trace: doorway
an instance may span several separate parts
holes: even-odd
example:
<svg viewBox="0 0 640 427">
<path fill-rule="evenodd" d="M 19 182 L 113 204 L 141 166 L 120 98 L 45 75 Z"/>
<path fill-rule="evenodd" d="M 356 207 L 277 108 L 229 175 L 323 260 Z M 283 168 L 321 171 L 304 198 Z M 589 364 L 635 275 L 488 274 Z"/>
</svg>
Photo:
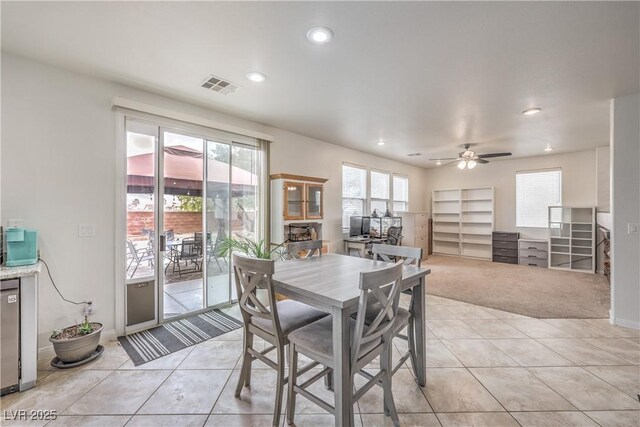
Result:
<svg viewBox="0 0 640 427">
<path fill-rule="evenodd" d="M 126 118 L 125 124 L 127 165 L 126 170 L 126 224 L 125 297 L 126 317 L 125 328 L 129 331 L 146 327 L 230 303 L 236 299 L 228 257 L 222 253 L 223 241 L 231 236 L 244 236 L 254 239 L 261 237 L 259 202 L 260 151 L 256 142 L 195 130 L 164 126 L 138 119 Z"/>
</svg>

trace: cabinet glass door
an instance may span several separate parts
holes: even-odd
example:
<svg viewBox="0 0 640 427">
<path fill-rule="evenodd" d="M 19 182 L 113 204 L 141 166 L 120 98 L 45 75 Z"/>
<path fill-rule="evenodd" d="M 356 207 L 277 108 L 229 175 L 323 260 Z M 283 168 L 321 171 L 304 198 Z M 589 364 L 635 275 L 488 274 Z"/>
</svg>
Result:
<svg viewBox="0 0 640 427">
<path fill-rule="evenodd" d="M 300 183 L 288 181 L 284 183 L 285 201 L 285 213 L 284 215 L 285 219 L 304 219 L 304 184 Z"/>
<path fill-rule="evenodd" d="M 306 184 L 306 219 L 321 219 L 323 216 L 323 186 L 315 184 Z"/>
</svg>

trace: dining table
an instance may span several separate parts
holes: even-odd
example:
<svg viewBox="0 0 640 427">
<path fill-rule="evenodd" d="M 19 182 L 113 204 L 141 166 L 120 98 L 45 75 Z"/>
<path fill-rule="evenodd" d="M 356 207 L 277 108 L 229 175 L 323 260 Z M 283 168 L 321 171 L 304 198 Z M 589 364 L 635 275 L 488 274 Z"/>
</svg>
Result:
<svg viewBox="0 0 640 427">
<path fill-rule="evenodd" d="M 333 390 L 335 395 L 335 426 L 349 426 L 353 424 L 351 413 L 353 391 L 349 373 L 350 343 L 350 330 L 349 323 L 352 314 L 357 311 L 360 294 L 360 272 L 373 271 L 389 267 L 390 263 L 381 261 L 335 254 L 325 254 L 321 256 L 276 263 L 272 281 L 276 292 L 294 300 L 299 301 L 332 314 L 333 318 L 332 335 L 334 354 Z M 430 269 L 413 265 L 404 265 L 401 286 L 402 290 L 412 289 L 414 302 L 411 306 L 416 345 L 416 362 L 413 367 L 419 386 L 426 386 L 426 308 L 425 304 L 426 276 L 430 273 Z"/>
</svg>

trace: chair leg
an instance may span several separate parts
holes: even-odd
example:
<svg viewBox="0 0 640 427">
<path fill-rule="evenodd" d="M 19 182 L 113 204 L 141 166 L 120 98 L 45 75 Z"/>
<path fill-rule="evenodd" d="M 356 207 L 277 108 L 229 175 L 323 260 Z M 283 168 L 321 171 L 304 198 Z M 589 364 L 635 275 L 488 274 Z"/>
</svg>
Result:
<svg viewBox="0 0 640 427">
<path fill-rule="evenodd" d="M 384 374 L 382 377 L 382 381 L 384 393 L 384 407 L 385 415 L 390 415 L 393 423 L 397 427 L 400 425 L 398 416 L 393 397 L 392 388 L 392 378 L 391 371 L 392 373 L 391 349 L 391 345 L 389 345 L 387 350 L 380 355 L 381 359 L 381 364 L 384 368 Z"/>
<path fill-rule="evenodd" d="M 242 365 L 235 391 L 235 397 L 239 397 L 242 390 L 243 386 L 250 386 L 251 370 L 252 356 L 248 353 L 248 348 L 252 347 L 253 343 L 253 334 L 249 333 L 245 331 L 243 342 L 243 358 Z"/>
<path fill-rule="evenodd" d="M 293 343 L 289 343 L 289 372 L 287 400 L 287 406 L 286 415 L 288 424 L 294 424 L 295 406 L 296 394 L 294 388 L 295 385 L 297 385 L 297 372 L 298 354 L 295 350 L 295 346 Z"/>
<path fill-rule="evenodd" d="M 273 427 L 279 427 L 282 407 L 282 401 L 284 389 L 285 365 L 284 348 L 285 347 L 281 346 L 277 348 L 277 378 L 276 393 L 274 410 L 273 423 Z"/>
<path fill-rule="evenodd" d="M 324 379 L 325 387 L 325 389 L 332 391 L 333 391 L 333 370 L 332 370 L 328 373 L 327 373 Z"/>
<path fill-rule="evenodd" d="M 414 324 L 415 318 L 413 314 L 414 308 L 414 295 L 411 296 L 409 311 L 410 315 L 407 333 L 408 343 L 408 348 L 410 353 L 411 359 L 412 367 L 416 372 L 416 366 L 417 360 L 416 356 L 415 333 L 415 329 Z"/>
</svg>

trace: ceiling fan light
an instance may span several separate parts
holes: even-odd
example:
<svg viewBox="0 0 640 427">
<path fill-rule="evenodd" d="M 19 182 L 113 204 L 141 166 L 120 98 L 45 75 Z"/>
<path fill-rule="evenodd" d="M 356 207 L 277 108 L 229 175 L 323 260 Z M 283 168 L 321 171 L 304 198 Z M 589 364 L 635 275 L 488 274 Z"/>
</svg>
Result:
<svg viewBox="0 0 640 427">
<path fill-rule="evenodd" d="M 477 164 L 478 163 L 474 160 L 469 160 L 467 164 L 468 169 L 474 169 Z"/>
<path fill-rule="evenodd" d="M 465 169 L 466 165 L 467 167 L 467 162 L 465 160 L 461 160 L 458 164 L 457 167 L 461 170 Z"/>
</svg>

